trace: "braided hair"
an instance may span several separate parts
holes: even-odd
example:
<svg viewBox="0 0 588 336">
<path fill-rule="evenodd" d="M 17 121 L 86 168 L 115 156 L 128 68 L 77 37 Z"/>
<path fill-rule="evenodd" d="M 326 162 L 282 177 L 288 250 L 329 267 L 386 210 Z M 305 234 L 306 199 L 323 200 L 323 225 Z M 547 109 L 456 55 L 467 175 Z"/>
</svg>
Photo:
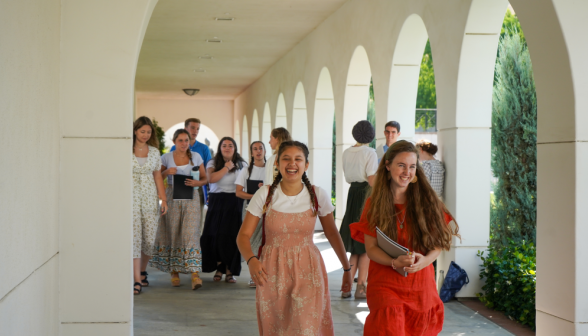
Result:
<svg viewBox="0 0 588 336">
<path fill-rule="evenodd" d="M 180 134 L 185 134 L 187 135 L 189 140 L 191 141 L 191 137 L 189 133 L 184 129 L 179 129 L 175 131 L 173 137 L 173 141 L 174 143 Z M 191 149 L 189 146 L 185 154 L 188 156 L 190 164 L 193 165 L 192 154 Z"/>
<path fill-rule="evenodd" d="M 304 153 L 305 161 L 308 162 L 309 151 L 307 146 L 303 143 L 296 141 L 286 141 L 281 143 L 277 153 L 276 161 L 279 163 L 279 159 L 285 150 L 291 147 L 297 147 Z M 307 176 L 305 171 L 302 176 L 302 181 L 308 190 L 310 196 L 311 208 L 313 212 L 313 216 L 316 216 L 318 212 L 318 199 L 313 187 Z M 274 181 L 270 187 L 267 199 L 265 204 L 263 208 L 263 213 L 266 213 L 269 209 L 275 190 L 283 178 L 280 171 L 277 175 L 274 180 Z"/>
<path fill-rule="evenodd" d="M 253 169 L 254 163 L 254 158 L 252 154 L 251 156 L 250 163 L 248 169 L 249 177 L 251 177 L 251 174 Z M 255 141 L 250 144 L 250 153 L 254 152 L 253 151 L 253 145 L 257 144 L 255 143 L 260 143 L 263 147 L 265 152 L 265 146 L 263 142 L 261 141 Z M 267 161 L 265 155 L 264 158 L 264 163 L 268 162 Z"/>
</svg>

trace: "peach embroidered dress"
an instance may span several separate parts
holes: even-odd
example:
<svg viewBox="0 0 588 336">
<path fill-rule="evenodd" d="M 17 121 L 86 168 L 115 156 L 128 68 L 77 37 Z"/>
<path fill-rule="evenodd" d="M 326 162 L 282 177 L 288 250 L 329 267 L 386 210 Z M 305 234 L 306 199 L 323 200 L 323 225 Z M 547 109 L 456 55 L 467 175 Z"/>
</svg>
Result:
<svg viewBox="0 0 588 336">
<path fill-rule="evenodd" d="M 266 242 L 261 254 L 261 261 L 268 274 L 268 283 L 264 286 L 258 286 L 256 290 L 256 305 L 260 335 L 311 335 L 330 336 L 334 334 L 326 269 L 319 250 L 313 242 L 313 236 L 316 217 L 312 213 L 309 193 L 306 187 L 297 196 L 285 196 L 278 185 L 266 214 L 265 232 Z M 252 214 L 261 218 L 269 186 L 263 186 L 253 197 L 247 210 Z M 325 216 L 333 211 L 327 191 L 315 186 L 319 207 L 318 216 Z"/>
</svg>

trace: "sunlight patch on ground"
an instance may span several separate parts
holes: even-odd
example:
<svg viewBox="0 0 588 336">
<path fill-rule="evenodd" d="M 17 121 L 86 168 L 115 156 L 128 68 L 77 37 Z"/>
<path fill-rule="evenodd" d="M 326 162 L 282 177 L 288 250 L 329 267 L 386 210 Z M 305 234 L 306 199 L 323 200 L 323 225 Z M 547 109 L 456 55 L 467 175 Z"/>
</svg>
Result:
<svg viewBox="0 0 588 336">
<path fill-rule="evenodd" d="M 370 311 L 363 311 L 361 312 L 355 314 L 355 315 L 358 320 L 363 324 L 365 325 L 365 321 L 369 312 Z"/>
<path fill-rule="evenodd" d="M 333 249 L 334 248 L 329 248 L 322 251 L 321 252 L 322 257 L 325 263 L 325 265 L 327 273 L 330 273 L 337 270 L 341 269 L 341 264 L 336 254 Z"/>
<path fill-rule="evenodd" d="M 360 308 L 368 308 L 367 302 L 360 302 L 357 307 Z"/>
</svg>

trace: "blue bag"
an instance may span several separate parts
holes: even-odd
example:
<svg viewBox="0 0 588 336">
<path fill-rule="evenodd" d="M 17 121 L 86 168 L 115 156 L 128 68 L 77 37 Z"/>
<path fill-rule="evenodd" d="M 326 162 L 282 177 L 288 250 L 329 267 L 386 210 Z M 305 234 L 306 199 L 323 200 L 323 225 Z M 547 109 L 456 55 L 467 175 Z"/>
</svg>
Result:
<svg viewBox="0 0 588 336">
<path fill-rule="evenodd" d="M 464 270 L 458 265 L 452 261 L 449 268 L 440 292 L 440 298 L 444 303 L 450 301 L 455 295 L 464 285 L 469 283 L 469 278 L 465 270 Z"/>
</svg>

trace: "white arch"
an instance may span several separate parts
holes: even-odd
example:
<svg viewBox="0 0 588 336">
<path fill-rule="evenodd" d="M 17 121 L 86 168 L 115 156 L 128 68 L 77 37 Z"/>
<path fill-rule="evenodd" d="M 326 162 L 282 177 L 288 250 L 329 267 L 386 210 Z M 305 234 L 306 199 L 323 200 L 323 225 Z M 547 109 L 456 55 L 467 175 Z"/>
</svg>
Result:
<svg viewBox="0 0 588 336">
<path fill-rule="evenodd" d="M 336 164 L 337 177 L 336 186 L 337 207 L 336 218 L 338 224 L 342 220 L 345 212 L 345 207 L 349 185 L 345 180 L 342 168 L 342 152 L 356 143 L 352 136 L 352 127 L 360 120 L 366 120 L 367 108 L 369 96 L 369 87 L 372 75 L 367 52 L 363 46 L 357 46 L 351 59 L 346 81 L 343 111 L 343 116 L 337 116 L 337 134 L 336 153 L 337 157 Z"/>
<path fill-rule="evenodd" d="M 249 145 L 248 147 L 249 141 L 248 122 L 247 117 L 245 114 L 243 118 L 242 129 L 242 140 L 241 145 L 242 143 L 241 149 L 241 153 L 242 157 L 247 158 L 249 158 Z"/>
<path fill-rule="evenodd" d="M 240 127 L 239 122 L 236 118 L 234 124 L 234 138 L 237 144 L 238 148 L 241 148 L 241 142 L 242 144 L 241 137 L 241 131 Z"/>
<path fill-rule="evenodd" d="M 421 61 L 428 37 L 427 31 L 424 23 L 420 16 L 416 14 L 412 14 L 405 21 L 399 35 L 393 55 L 389 92 L 387 120 L 381 120 L 378 126 L 378 130 L 382 130 L 385 123 L 390 120 L 394 120 L 399 122 L 401 126 L 401 138 L 405 139 L 414 140 L 415 109 L 418 91 L 418 85 Z M 382 137 L 383 131 L 376 132 L 378 137 Z"/>
<path fill-rule="evenodd" d="M 263 115 L 262 132 L 262 140 L 265 146 L 266 150 L 266 157 L 268 156 L 267 154 L 271 152 L 271 148 L 269 144 L 269 138 L 272 130 L 271 119 L 271 114 L 270 107 L 268 102 L 266 102 L 264 109 Z"/>
<path fill-rule="evenodd" d="M 260 140 L 260 136 L 259 117 L 256 108 L 253 113 L 251 130 L 250 139 L 251 142 Z M 249 146 L 250 142 L 244 145 Z"/>
<path fill-rule="evenodd" d="M 306 102 L 306 98 L 303 85 L 300 81 L 297 85 L 294 98 L 294 103 L 292 119 L 292 135 L 293 139 L 304 143 L 308 145 L 308 123 Z"/>
<path fill-rule="evenodd" d="M 285 102 L 284 96 L 281 92 L 278 97 L 277 103 L 276 114 L 275 124 L 274 128 L 283 127 L 287 129 L 288 129 L 287 120 L 287 110 Z"/>
</svg>

